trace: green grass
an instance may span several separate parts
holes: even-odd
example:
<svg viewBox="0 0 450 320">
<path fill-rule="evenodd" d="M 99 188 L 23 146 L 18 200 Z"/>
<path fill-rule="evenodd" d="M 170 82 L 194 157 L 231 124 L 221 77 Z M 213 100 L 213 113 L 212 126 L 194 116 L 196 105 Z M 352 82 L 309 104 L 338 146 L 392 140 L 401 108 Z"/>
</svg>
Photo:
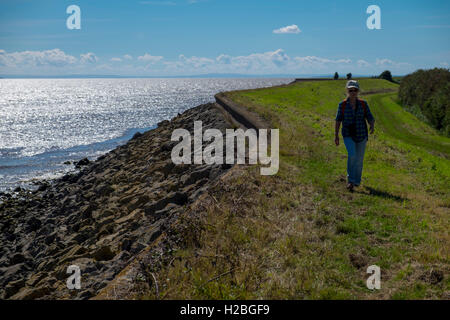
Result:
<svg viewBox="0 0 450 320">
<path fill-rule="evenodd" d="M 241 176 L 230 178 L 213 190 L 214 202 L 210 199 L 200 211 L 204 212 L 201 219 L 184 217 L 197 228 L 175 256 L 173 264 L 159 271 L 160 278 L 166 279 L 164 298 L 217 299 L 417 299 L 449 297 L 448 237 L 450 205 L 450 139 L 443 136 L 402 109 L 396 101 L 397 84 L 377 79 L 360 79 L 361 97 L 367 101 L 376 120 L 376 133 L 369 137 L 365 157 L 362 186 L 352 193 L 345 190 L 346 164 L 346 151 L 342 143 L 338 148 L 334 144 L 334 119 L 339 101 L 343 100 L 345 80 L 295 83 L 290 86 L 228 92 L 227 97 L 261 115 L 271 123 L 271 128 L 280 128 L 280 170 L 276 176 L 260 176 L 256 166 L 243 167 Z M 366 267 L 372 264 L 380 266 L 382 274 L 382 290 L 369 291 L 366 287 Z M 446 275 L 442 281 L 434 283 L 424 276 L 430 269 Z"/>
</svg>

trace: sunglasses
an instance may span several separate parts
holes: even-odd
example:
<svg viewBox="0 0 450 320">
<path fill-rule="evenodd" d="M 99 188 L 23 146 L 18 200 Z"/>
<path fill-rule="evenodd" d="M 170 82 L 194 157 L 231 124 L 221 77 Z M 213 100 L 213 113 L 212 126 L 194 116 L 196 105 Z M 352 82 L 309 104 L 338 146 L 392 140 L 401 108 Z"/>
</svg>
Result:
<svg viewBox="0 0 450 320">
<path fill-rule="evenodd" d="M 347 91 L 352 92 L 356 92 L 359 90 L 355 89 L 350 89 Z"/>
</svg>

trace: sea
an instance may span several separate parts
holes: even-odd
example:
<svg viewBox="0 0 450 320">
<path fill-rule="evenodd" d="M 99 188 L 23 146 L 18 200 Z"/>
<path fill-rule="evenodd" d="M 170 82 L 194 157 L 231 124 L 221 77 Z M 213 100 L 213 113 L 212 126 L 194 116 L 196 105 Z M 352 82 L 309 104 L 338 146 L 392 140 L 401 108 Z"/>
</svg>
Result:
<svg viewBox="0 0 450 320">
<path fill-rule="evenodd" d="M 32 188 L 38 180 L 56 178 L 74 170 L 73 162 L 85 158 L 92 160 L 126 142 L 137 132 L 142 132 L 155 128 L 158 122 L 171 119 L 179 113 L 201 104 L 215 101 L 214 94 L 223 91 L 258 88 L 290 83 L 295 78 L 122 78 L 118 79 L 91 78 L 87 79 L 0 79 L 0 192 L 11 191 L 18 187 Z"/>
</svg>

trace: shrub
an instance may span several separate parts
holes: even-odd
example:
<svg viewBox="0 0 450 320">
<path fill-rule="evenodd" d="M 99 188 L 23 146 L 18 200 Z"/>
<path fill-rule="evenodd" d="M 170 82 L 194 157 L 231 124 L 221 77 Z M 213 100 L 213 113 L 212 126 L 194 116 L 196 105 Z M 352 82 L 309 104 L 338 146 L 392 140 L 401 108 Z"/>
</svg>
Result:
<svg viewBox="0 0 450 320">
<path fill-rule="evenodd" d="M 388 80 L 386 81 L 394 82 L 392 76 L 391 72 L 389 70 L 385 70 L 387 71 L 382 72 L 379 76 L 378 78 Z"/>
<path fill-rule="evenodd" d="M 404 77 L 401 82 L 398 95 L 401 103 L 406 107 L 412 109 L 418 109 L 431 125 L 446 135 L 450 136 L 450 70 L 442 68 L 436 68 L 429 70 L 424 70 L 420 69 L 415 72 Z"/>
</svg>

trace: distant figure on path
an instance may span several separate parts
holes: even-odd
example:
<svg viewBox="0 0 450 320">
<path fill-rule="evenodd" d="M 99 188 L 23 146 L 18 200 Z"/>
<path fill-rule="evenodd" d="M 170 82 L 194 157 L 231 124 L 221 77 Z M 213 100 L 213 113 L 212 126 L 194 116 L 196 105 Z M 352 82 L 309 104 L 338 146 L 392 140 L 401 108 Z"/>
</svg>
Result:
<svg viewBox="0 0 450 320">
<path fill-rule="evenodd" d="M 343 101 L 339 103 L 337 114 L 335 120 L 335 144 L 339 147 L 339 129 L 342 122 L 342 134 L 345 146 L 348 154 L 347 165 L 347 189 L 353 192 L 353 188 L 359 186 L 361 182 L 364 155 L 366 143 L 368 139 L 368 132 L 366 118 L 370 126 L 370 133 L 373 135 L 375 119 L 371 113 L 368 105 L 365 100 L 358 99 L 359 85 L 357 81 L 351 80 L 346 83 L 347 94 L 347 98 Z"/>
</svg>

